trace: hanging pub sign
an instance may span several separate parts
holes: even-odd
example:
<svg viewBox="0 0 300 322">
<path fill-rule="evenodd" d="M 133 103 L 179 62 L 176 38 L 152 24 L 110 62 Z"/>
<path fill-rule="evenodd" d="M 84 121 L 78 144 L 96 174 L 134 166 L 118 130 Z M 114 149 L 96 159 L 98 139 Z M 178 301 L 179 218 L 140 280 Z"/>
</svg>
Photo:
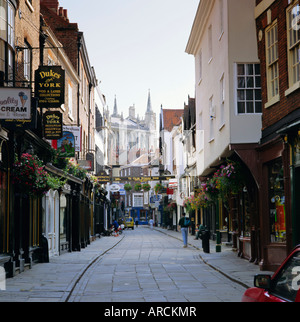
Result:
<svg viewBox="0 0 300 322">
<path fill-rule="evenodd" d="M 63 135 L 61 139 L 57 140 L 57 151 L 61 152 L 60 153 L 60 156 L 66 158 L 71 158 L 75 157 L 75 138 L 73 133 L 68 131 L 63 131 Z"/>
<path fill-rule="evenodd" d="M 59 66 L 40 66 L 38 70 L 35 71 L 35 94 L 39 99 L 39 107 L 44 108 L 56 108 L 61 107 L 61 105 L 65 103 L 65 71 Z"/>
<path fill-rule="evenodd" d="M 0 119 L 5 120 L 31 120 L 31 89 L 25 88 L 0 88 Z"/>
<path fill-rule="evenodd" d="M 57 140 L 63 137 L 63 120 L 62 113 L 55 111 L 51 112 L 49 111 L 44 113 L 43 118 L 43 122 L 44 138 L 50 140 Z"/>
</svg>

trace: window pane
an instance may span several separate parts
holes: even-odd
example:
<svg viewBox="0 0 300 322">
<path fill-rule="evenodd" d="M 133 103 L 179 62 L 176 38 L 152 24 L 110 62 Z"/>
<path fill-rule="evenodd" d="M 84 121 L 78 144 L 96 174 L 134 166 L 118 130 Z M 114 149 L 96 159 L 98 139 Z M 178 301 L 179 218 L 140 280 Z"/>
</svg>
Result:
<svg viewBox="0 0 300 322">
<path fill-rule="evenodd" d="M 261 86 L 261 77 L 260 76 L 256 76 L 255 79 L 255 86 L 256 88 L 260 88 Z"/>
<path fill-rule="evenodd" d="M 255 75 L 260 75 L 260 64 L 255 64 Z"/>
<path fill-rule="evenodd" d="M 255 113 L 262 113 L 262 103 L 260 102 L 255 102 Z"/>
<path fill-rule="evenodd" d="M 245 99 L 245 91 L 243 90 L 238 90 L 238 101 L 244 101 Z"/>
<path fill-rule="evenodd" d="M 247 90 L 246 93 L 246 100 L 251 100 L 252 102 L 254 98 L 253 91 L 254 90 Z"/>
<path fill-rule="evenodd" d="M 243 64 L 238 64 L 237 73 L 239 75 L 245 75 L 245 65 Z"/>
<path fill-rule="evenodd" d="M 246 65 L 247 71 L 247 75 L 251 75 L 249 76 L 253 75 L 254 70 L 253 69 L 253 65 L 252 64 L 248 64 Z"/>
<path fill-rule="evenodd" d="M 252 102 L 247 102 L 247 113 L 254 113 L 254 103 Z"/>
<path fill-rule="evenodd" d="M 244 114 L 245 112 L 245 103 L 241 102 L 238 102 L 238 113 L 240 114 Z"/>
<path fill-rule="evenodd" d="M 243 77 L 239 77 L 238 80 L 238 88 L 245 88 L 245 78 Z"/>
<path fill-rule="evenodd" d="M 262 100 L 262 97 L 261 90 L 255 90 L 255 100 L 260 101 Z"/>
<path fill-rule="evenodd" d="M 252 77 L 247 77 L 247 88 L 253 88 L 254 86 L 254 78 Z"/>
</svg>

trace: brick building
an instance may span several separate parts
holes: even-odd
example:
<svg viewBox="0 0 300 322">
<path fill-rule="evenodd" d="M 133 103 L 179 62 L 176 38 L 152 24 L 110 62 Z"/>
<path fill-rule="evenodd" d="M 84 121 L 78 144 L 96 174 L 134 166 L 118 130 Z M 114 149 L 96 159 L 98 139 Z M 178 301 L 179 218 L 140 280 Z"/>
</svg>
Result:
<svg viewBox="0 0 300 322">
<path fill-rule="evenodd" d="M 58 41 L 62 44 L 64 50 L 79 78 L 79 82 L 76 84 L 70 80 L 66 83 L 66 88 L 68 103 L 71 102 L 72 108 L 66 104 L 69 110 L 68 117 L 69 124 L 76 125 L 81 127 L 82 146 L 79 154 L 79 158 L 82 162 L 92 159 L 92 163 L 95 164 L 95 155 L 94 151 L 95 141 L 94 137 L 95 119 L 95 89 L 97 85 L 97 81 L 94 69 L 90 63 L 87 48 L 85 43 L 84 34 L 80 32 L 76 23 L 71 23 L 68 18 L 67 10 L 59 6 L 59 1 L 55 0 L 41 0 L 41 13 L 47 25 L 50 27 Z"/>
<path fill-rule="evenodd" d="M 262 117 L 262 134 L 261 143 L 258 149 L 260 192 L 261 265 L 263 269 L 274 269 L 280 264 L 292 247 L 300 243 L 299 216 L 299 199 L 300 189 L 299 185 L 300 175 L 299 160 L 300 142 L 299 137 L 300 131 L 300 63 L 299 55 L 300 45 L 299 20 L 300 10 L 299 1 L 287 0 L 268 1 L 264 0 L 256 0 L 255 14 L 259 57 L 261 63 L 262 91 L 263 112 Z"/>
</svg>

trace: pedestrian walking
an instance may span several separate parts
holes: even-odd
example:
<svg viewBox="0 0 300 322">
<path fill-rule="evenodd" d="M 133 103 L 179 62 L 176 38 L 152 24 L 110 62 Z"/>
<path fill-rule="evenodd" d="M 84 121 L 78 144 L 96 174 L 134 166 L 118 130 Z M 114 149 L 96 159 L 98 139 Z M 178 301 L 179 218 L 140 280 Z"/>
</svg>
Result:
<svg viewBox="0 0 300 322">
<path fill-rule="evenodd" d="M 153 226 L 154 222 L 153 219 L 149 219 L 151 220 L 149 221 L 151 230 L 153 230 Z"/>
<path fill-rule="evenodd" d="M 181 230 L 183 239 L 184 246 L 182 247 L 187 248 L 188 236 L 189 225 L 190 226 L 191 226 L 191 222 L 189 218 L 188 219 L 184 213 L 183 216 L 179 221 L 179 225 L 181 226 Z"/>
<path fill-rule="evenodd" d="M 138 217 L 135 218 L 136 229 L 138 227 L 138 223 L 139 223 Z"/>
</svg>

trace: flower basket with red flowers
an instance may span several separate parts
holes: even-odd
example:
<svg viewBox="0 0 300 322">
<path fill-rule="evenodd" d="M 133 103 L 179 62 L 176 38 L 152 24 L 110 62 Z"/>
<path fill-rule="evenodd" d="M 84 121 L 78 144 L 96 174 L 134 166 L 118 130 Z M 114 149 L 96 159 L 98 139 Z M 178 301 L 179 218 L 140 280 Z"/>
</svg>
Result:
<svg viewBox="0 0 300 322">
<path fill-rule="evenodd" d="M 13 166 L 12 176 L 14 184 L 18 185 L 20 189 L 33 196 L 41 196 L 47 193 L 50 188 L 48 182 L 48 173 L 44 169 L 43 163 L 39 160 L 37 156 L 34 156 L 27 153 L 23 153 L 19 161 L 17 157 Z"/>
</svg>

